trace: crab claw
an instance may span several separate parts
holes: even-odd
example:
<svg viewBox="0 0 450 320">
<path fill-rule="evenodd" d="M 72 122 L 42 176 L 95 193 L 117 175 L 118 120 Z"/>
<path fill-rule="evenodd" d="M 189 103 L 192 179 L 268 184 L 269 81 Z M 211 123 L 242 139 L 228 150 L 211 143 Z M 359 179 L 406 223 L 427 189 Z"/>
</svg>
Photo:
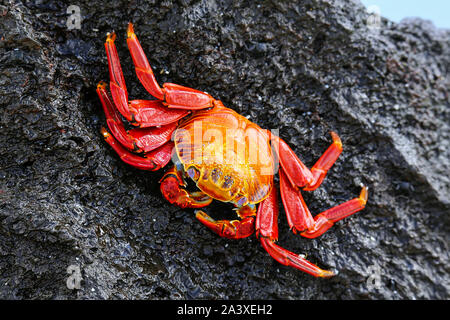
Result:
<svg viewBox="0 0 450 320">
<path fill-rule="evenodd" d="M 212 218 L 204 212 L 200 210 L 196 210 L 196 218 L 203 224 L 222 237 L 233 239 L 238 239 L 245 238 L 253 234 L 255 230 L 255 209 L 248 206 L 244 206 L 237 209 L 237 213 L 241 220 L 221 220 L 217 221 Z"/>
<path fill-rule="evenodd" d="M 182 208 L 201 208 L 207 206 L 211 203 L 213 199 L 204 193 L 199 191 L 195 192 L 189 192 L 183 188 L 187 185 L 186 184 L 180 173 L 175 169 L 177 168 L 173 167 L 167 171 L 160 181 L 161 184 L 160 189 L 163 195 L 169 202 L 178 206 Z"/>
</svg>

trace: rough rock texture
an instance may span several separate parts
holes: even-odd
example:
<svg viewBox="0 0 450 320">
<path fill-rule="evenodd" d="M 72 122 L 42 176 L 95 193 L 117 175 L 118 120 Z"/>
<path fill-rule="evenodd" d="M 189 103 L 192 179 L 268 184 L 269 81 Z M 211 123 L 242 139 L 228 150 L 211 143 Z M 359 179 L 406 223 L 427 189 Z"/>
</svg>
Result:
<svg viewBox="0 0 450 320">
<path fill-rule="evenodd" d="M 66 23 L 69 18 L 66 1 L 9 1 L 0 5 L 0 298 L 63 299 L 117 298 L 148 299 L 207 298 L 292 299 L 450 299 L 449 259 L 450 157 L 450 104 L 449 100 L 450 32 L 436 29 L 430 22 L 410 19 L 397 24 L 382 19 L 379 28 L 368 27 L 369 15 L 358 1 L 307 0 L 303 1 L 171 1 L 73 1 L 81 10 L 81 28 L 69 30 Z M 283 210 L 280 214 L 280 244 L 295 252 L 308 254 L 308 258 L 322 267 L 339 269 L 339 275 L 329 280 L 317 279 L 274 262 L 254 237 L 237 241 L 220 238 L 194 220 L 193 210 L 182 210 L 167 203 L 160 194 L 158 181 L 163 172 L 142 172 L 123 163 L 98 134 L 104 118 L 95 90 L 98 81 L 108 79 L 104 42 L 106 33 L 115 29 L 118 35 L 117 44 L 131 98 L 150 98 L 137 80 L 125 42 L 127 21 L 132 21 L 160 83 L 173 82 L 204 90 L 263 127 L 276 128 L 306 164 L 312 165 L 330 143 L 329 130 L 338 131 L 344 144 L 344 152 L 319 190 L 304 195 L 314 214 L 356 196 L 361 182 L 371 188 L 367 209 L 339 223 L 321 237 L 312 241 L 289 233 Z M 80 266 L 83 279 L 80 290 L 69 290 L 66 285 L 69 265 Z M 207 209 L 221 215 L 230 214 L 228 205 L 216 204 Z"/>
</svg>

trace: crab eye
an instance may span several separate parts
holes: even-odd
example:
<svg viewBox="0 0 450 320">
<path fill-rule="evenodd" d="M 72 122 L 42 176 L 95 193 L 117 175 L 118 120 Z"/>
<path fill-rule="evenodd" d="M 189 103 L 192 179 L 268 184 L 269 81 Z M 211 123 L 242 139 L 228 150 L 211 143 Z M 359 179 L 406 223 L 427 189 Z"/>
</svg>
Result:
<svg viewBox="0 0 450 320">
<path fill-rule="evenodd" d="M 246 197 L 244 196 L 243 196 L 237 200 L 237 205 L 240 207 L 244 206 L 248 201 Z"/>
<path fill-rule="evenodd" d="M 187 171 L 188 176 L 195 181 L 197 181 L 200 175 L 200 173 L 196 168 L 192 166 L 193 167 L 189 167 Z"/>
</svg>

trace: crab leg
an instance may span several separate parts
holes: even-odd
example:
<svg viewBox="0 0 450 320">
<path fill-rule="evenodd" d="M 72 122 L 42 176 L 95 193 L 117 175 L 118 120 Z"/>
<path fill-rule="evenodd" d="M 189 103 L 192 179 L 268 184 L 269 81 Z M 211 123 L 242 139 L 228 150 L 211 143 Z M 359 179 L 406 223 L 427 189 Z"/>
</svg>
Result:
<svg viewBox="0 0 450 320">
<path fill-rule="evenodd" d="M 177 122 L 171 123 L 158 127 L 135 129 L 128 131 L 125 128 L 117 110 L 114 107 L 106 91 L 106 85 L 104 82 L 100 82 L 97 87 L 97 92 L 100 98 L 106 117 L 108 126 L 114 136 L 123 146 L 129 150 L 137 152 L 149 152 L 161 146 L 170 140 L 173 132 L 177 126 Z"/>
<path fill-rule="evenodd" d="M 281 247 L 275 243 L 278 239 L 278 206 L 275 188 L 272 188 L 272 190 L 268 198 L 267 198 L 260 203 L 258 210 L 256 222 L 256 233 L 260 240 L 264 248 L 275 260 L 284 265 L 292 267 L 317 277 L 330 277 L 336 274 L 332 271 L 324 270 L 300 256 Z"/>
<path fill-rule="evenodd" d="M 164 100 L 164 92 L 157 82 L 152 69 L 134 31 L 133 24 L 129 22 L 127 32 L 127 44 L 131 54 L 136 71 L 137 76 L 140 81 L 147 91 L 153 96 L 160 100 Z"/>
<path fill-rule="evenodd" d="M 317 189 L 324 179 L 328 171 L 335 162 L 342 151 L 342 143 L 337 133 L 331 132 L 333 142 L 329 148 L 324 153 L 310 170 L 306 167 L 289 146 L 280 138 L 274 135 L 271 135 L 271 143 L 279 157 L 281 166 L 285 172 L 287 177 L 292 185 L 302 188 L 306 191 L 311 191 Z"/>
<path fill-rule="evenodd" d="M 367 187 L 364 186 L 361 191 L 360 196 L 323 212 L 313 218 L 309 210 L 306 205 L 299 189 L 295 187 L 291 184 L 283 170 L 280 170 L 280 190 L 289 226 L 294 233 L 298 232 L 303 236 L 309 238 L 314 238 L 320 236 L 338 221 L 355 213 L 363 209 L 367 201 L 368 195 Z"/>
<path fill-rule="evenodd" d="M 166 108 L 160 100 L 130 100 L 129 103 L 129 108 L 132 113 L 134 120 L 130 123 L 134 125 L 139 125 L 140 128 L 155 126 L 160 126 L 176 122 L 182 118 L 188 115 L 190 112 L 186 110 L 176 109 L 170 109 Z"/>
<path fill-rule="evenodd" d="M 163 167 L 171 160 L 172 150 L 174 145 L 170 141 L 164 144 L 160 147 L 142 156 L 139 156 L 130 152 L 130 151 L 126 149 L 104 128 L 102 128 L 101 132 L 106 141 L 117 153 L 123 161 L 139 169 L 145 170 L 154 171 L 158 170 Z"/>
<path fill-rule="evenodd" d="M 286 215 L 290 228 L 294 233 L 308 229 L 312 229 L 314 225 L 314 219 L 308 209 L 298 188 L 293 186 L 292 185 L 283 169 L 279 169 L 280 185 L 280 192 L 285 209 Z"/>
<path fill-rule="evenodd" d="M 133 62 L 134 63 L 137 76 L 145 88 L 150 94 L 158 99 L 163 101 L 164 105 L 173 108 L 196 110 L 212 107 L 216 101 L 209 94 L 190 88 L 170 83 L 165 83 L 162 89 L 157 82 L 151 67 L 134 31 L 132 23 L 129 23 L 127 33 L 127 42 Z"/>
<path fill-rule="evenodd" d="M 115 104 L 122 115 L 129 121 L 133 121 L 132 115 L 128 107 L 128 95 L 123 74 L 122 71 L 119 58 L 116 47 L 114 43 L 116 36 L 114 32 L 107 34 L 107 38 L 105 43 L 105 47 L 107 55 L 110 78 L 110 86 L 111 94 Z"/>
<path fill-rule="evenodd" d="M 286 173 L 289 180 L 293 185 L 300 187 L 307 185 L 314 180 L 313 174 L 310 171 L 297 156 L 291 148 L 280 138 L 270 133 L 270 131 L 266 131 L 270 134 L 271 140 L 271 144 L 274 148 L 277 155 L 278 155 L 281 166 Z"/>
<path fill-rule="evenodd" d="M 217 221 L 213 219 L 208 215 L 204 212 L 200 210 L 196 211 L 196 218 L 203 224 L 219 235 L 219 236 L 231 239 L 238 239 L 245 238 L 253 234 L 255 230 L 255 220 L 256 210 L 248 206 L 244 206 L 237 209 L 237 213 L 241 220 L 221 220 Z"/>
<path fill-rule="evenodd" d="M 160 187 L 161 192 L 166 199 L 171 203 L 177 205 L 182 208 L 199 208 L 204 207 L 208 205 L 212 202 L 212 198 L 211 198 L 202 192 L 189 192 L 185 190 L 186 184 L 182 176 L 182 173 L 174 166 L 166 172 L 160 181 L 161 184 Z"/>
<path fill-rule="evenodd" d="M 128 95 L 125 82 L 122 71 L 119 58 L 116 47 L 114 43 L 115 39 L 115 32 L 107 35 L 105 46 L 108 59 L 108 63 L 110 76 L 110 90 L 115 104 L 120 112 L 130 123 L 144 127 L 163 125 L 175 122 L 190 113 L 186 110 L 179 110 L 173 109 L 169 110 L 163 106 L 162 102 L 158 100 L 136 100 L 128 101 Z M 101 87 L 106 87 L 102 83 Z"/>
<path fill-rule="evenodd" d="M 342 143 L 338 135 L 334 132 L 330 132 L 331 136 L 332 136 L 333 142 L 319 159 L 314 165 L 311 169 L 311 173 L 313 174 L 314 180 L 306 186 L 303 190 L 307 191 L 311 191 L 317 189 L 320 185 L 324 179 L 328 171 L 338 158 L 342 151 Z"/>
</svg>

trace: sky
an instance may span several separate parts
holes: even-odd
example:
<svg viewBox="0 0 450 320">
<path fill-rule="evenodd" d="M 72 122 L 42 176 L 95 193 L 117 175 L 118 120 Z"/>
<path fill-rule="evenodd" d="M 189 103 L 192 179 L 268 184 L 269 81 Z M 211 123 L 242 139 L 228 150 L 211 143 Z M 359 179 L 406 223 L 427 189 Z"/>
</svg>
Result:
<svg viewBox="0 0 450 320">
<path fill-rule="evenodd" d="M 360 0 L 367 7 L 374 5 L 379 7 L 381 16 L 385 17 L 395 22 L 398 22 L 404 18 L 409 17 L 418 17 L 432 21 L 436 27 L 450 29 L 450 0 Z"/>
</svg>

